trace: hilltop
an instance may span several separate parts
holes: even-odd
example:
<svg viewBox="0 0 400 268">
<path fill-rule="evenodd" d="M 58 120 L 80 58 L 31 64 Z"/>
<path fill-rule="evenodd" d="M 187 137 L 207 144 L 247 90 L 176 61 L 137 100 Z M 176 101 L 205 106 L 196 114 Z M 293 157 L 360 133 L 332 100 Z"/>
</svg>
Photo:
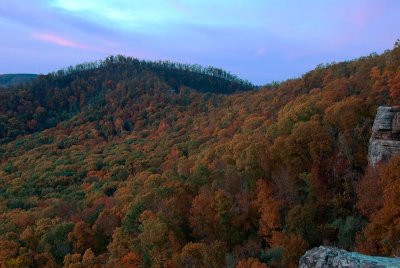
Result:
<svg viewBox="0 0 400 268">
<path fill-rule="evenodd" d="M 231 94 L 236 92 L 252 90 L 257 88 L 249 82 L 241 79 L 223 70 L 217 68 L 183 64 L 162 61 L 158 62 L 142 61 L 134 58 L 119 56 L 110 56 L 103 61 L 86 63 L 60 70 L 56 72 L 40 76 L 29 84 L 21 84 L 16 86 L 11 90 L 0 90 L 0 137 L 0 143 L 11 140 L 20 135 L 31 133 L 56 126 L 60 122 L 69 119 L 85 109 L 94 109 L 100 112 L 104 107 L 100 104 L 105 102 L 106 97 L 124 89 L 122 99 L 134 101 L 145 95 L 150 96 L 156 92 L 165 95 L 172 95 L 184 89 L 205 93 L 226 94 Z"/>
</svg>

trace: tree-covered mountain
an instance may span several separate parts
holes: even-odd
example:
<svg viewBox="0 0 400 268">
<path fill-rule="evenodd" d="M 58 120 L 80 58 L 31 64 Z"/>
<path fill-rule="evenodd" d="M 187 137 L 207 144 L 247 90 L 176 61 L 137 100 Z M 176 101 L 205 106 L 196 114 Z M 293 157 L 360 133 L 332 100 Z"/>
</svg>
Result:
<svg viewBox="0 0 400 268">
<path fill-rule="evenodd" d="M 400 231 L 397 224 L 400 219 L 397 203 L 400 182 L 399 157 L 375 169 L 368 168 L 367 149 L 376 108 L 380 105 L 397 105 L 400 97 L 400 47 L 378 55 L 374 54 L 351 61 L 322 65 L 298 78 L 256 89 L 249 83 L 218 69 L 163 62 L 146 62 L 120 56 L 109 58 L 102 62 L 85 64 L 40 77 L 30 84 L 0 92 L 0 261 L 6 267 L 296 267 L 300 256 L 309 248 L 323 244 L 375 254 L 398 255 Z"/>
<path fill-rule="evenodd" d="M 110 56 L 103 61 L 80 64 L 74 67 L 70 67 L 47 75 L 41 75 L 35 80 L 28 84 L 15 86 L 14 90 L 0 90 L 0 144 L 9 141 L 20 135 L 31 133 L 56 126 L 60 122 L 70 118 L 85 109 L 94 109 L 100 112 L 102 102 L 105 102 L 105 97 L 118 86 L 129 88 L 121 97 L 126 100 L 136 101 L 142 95 L 151 95 L 153 90 L 159 90 L 166 94 L 172 95 L 178 92 L 183 88 L 187 88 L 206 93 L 229 94 L 240 91 L 246 91 L 254 89 L 254 85 L 220 69 L 209 67 L 205 68 L 198 65 L 191 65 L 168 62 L 156 62 L 142 61 L 134 58 L 119 56 Z"/>
<path fill-rule="evenodd" d="M 0 75 L 0 87 L 4 87 L 6 88 L 12 86 L 16 86 L 20 84 L 29 82 L 35 79 L 38 76 L 35 74 L 4 74 Z"/>
</svg>

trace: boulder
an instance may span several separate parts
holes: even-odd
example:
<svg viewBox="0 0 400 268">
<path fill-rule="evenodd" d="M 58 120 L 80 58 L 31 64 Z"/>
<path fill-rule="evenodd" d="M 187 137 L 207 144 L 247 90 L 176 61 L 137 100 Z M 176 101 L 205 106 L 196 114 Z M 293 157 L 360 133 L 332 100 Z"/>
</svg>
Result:
<svg viewBox="0 0 400 268">
<path fill-rule="evenodd" d="M 374 166 L 381 161 L 385 161 L 389 159 L 392 155 L 400 153 L 400 107 L 387 107 L 381 106 L 377 108 L 377 112 L 374 123 L 372 129 L 372 133 L 369 144 L 368 155 L 369 162 L 371 166 Z"/>
<path fill-rule="evenodd" d="M 369 256 L 353 252 L 349 252 L 341 249 L 329 247 L 320 246 L 312 249 L 306 252 L 300 259 L 299 264 L 299 268 L 391 268 L 400 267 L 400 258 L 395 258 L 379 257 Z"/>
</svg>

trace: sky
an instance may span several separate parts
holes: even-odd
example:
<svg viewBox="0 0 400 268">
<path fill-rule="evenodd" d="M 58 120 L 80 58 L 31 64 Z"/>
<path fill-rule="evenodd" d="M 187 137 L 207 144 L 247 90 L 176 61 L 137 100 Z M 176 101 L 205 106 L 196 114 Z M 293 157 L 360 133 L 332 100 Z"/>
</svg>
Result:
<svg viewBox="0 0 400 268">
<path fill-rule="evenodd" d="M 219 67 L 227 70 L 258 85 L 298 77 L 322 63 L 338 62 L 368 55 L 373 52 L 380 53 L 387 49 L 391 49 L 400 35 L 399 19 L 400 7 L 399 0 L 189 0 L 0 0 L 0 73 L 46 73 L 80 63 L 102 59 L 110 55 L 120 54 L 148 60 L 165 60 Z"/>
</svg>

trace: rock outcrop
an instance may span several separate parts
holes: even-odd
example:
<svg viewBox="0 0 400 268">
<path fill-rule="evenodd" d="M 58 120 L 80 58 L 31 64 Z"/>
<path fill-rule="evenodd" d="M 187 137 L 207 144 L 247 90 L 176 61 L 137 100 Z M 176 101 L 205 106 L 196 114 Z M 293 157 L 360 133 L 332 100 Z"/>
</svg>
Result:
<svg viewBox="0 0 400 268">
<path fill-rule="evenodd" d="M 374 166 L 381 161 L 388 160 L 392 155 L 400 153 L 400 107 L 387 107 L 379 106 L 377 112 L 376 117 L 373 125 L 371 138 L 370 139 L 368 156 L 370 165 Z"/>
<path fill-rule="evenodd" d="M 395 258 L 377 257 L 364 255 L 335 248 L 327 247 L 319 246 L 321 247 L 314 248 L 306 252 L 301 258 L 299 264 L 299 268 L 389 268 L 400 267 L 400 258 Z"/>
</svg>

